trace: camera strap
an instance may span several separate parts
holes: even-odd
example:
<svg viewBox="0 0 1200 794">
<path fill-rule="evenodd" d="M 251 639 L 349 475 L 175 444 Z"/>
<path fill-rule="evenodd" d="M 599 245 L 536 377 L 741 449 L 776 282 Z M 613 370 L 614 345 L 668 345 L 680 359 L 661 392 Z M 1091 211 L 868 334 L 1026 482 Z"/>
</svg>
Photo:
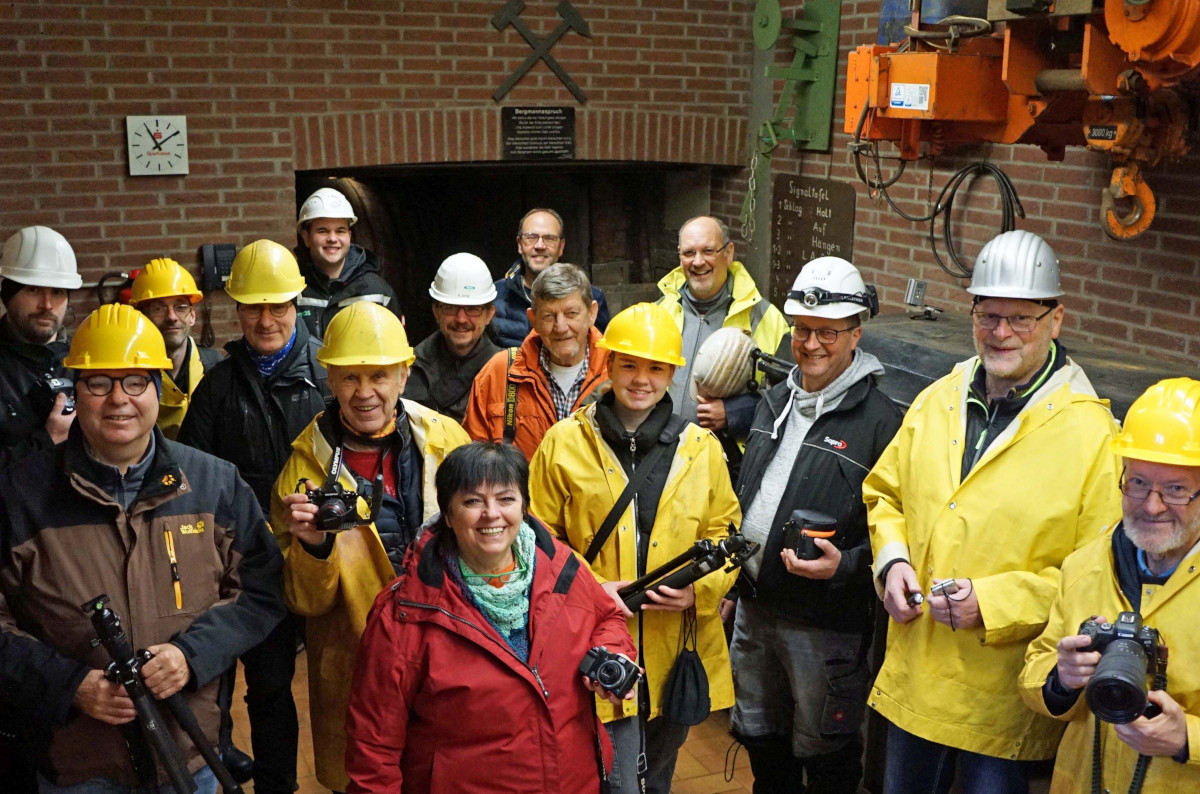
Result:
<svg viewBox="0 0 1200 794">
<path fill-rule="evenodd" d="M 338 482 L 342 467 L 344 452 L 344 448 L 343 444 L 339 443 L 334 447 L 328 475 L 322 487 L 323 490 L 329 490 Z"/>
</svg>

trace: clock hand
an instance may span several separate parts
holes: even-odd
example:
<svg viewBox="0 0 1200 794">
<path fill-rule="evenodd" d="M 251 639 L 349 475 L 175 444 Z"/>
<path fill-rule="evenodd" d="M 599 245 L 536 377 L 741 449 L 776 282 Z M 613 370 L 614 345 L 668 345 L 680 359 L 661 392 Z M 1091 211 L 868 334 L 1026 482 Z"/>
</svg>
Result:
<svg viewBox="0 0 1200 794">
<path fill-rule="evenodd" d="M 161 150 L 161 146 L 159 142 L 155 140 L 153 133 L 145 123 L 143 125 L 149 135 L 149 139 L 155 150 Z"/>
<path fill-rule="evenodd" d="M 158 142 L 158 148 L 161 150 L 162 145 L 172 138 L 181 133 L 178 129 L 177 131 Z"/>
</svg>

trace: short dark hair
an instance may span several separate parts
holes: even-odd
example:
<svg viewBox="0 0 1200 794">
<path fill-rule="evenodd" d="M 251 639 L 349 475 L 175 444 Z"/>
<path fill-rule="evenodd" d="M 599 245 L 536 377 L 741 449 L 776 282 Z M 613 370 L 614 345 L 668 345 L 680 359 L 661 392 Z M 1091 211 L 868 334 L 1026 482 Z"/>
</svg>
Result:
<svg viewBox="0 0 1200 794">
<path fill-rule="evenodd" d="M 529 466 L 522 452 L 513 445 L 494 442 L 474 442 L 457 448 L 448 454 L 438 467 L 435 477 L 435 483 L 438 506 L 444 519 L 448 512 L 451 500 L 455 494 L 480 487 L 485 484 L 515 486 L 520 492 L 526 510 L 529 504 L 528 480 L 529 476 Z"/>
<path fill-rule="evenodd" d="M 560 229 L 559 234 L 560 238 L 565 236 L 565 226 L 562 218 L 560 214 L 554 210 L 549 208 L 535 208 L 528 211 L 519 221 L 517 233 L 518 238 L 522 234 L 523 230 L 524 221 L 534 214 L 541 213 L 549 214 L 558 222 Z"/>
</svg>

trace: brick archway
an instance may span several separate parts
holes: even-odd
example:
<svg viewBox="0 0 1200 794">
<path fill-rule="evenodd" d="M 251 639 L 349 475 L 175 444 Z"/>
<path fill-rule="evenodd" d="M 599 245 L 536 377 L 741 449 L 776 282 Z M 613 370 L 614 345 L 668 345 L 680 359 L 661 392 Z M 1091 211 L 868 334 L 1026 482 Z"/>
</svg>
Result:
<svg viewBox="0 0 1200 794">
<path fill-rule="evenodd" d="M 500 107 L 479 108 L 398 110 L 308 116 L 293 120 L 294 161 L 298 171 L 405 164 L 500 161 L 501 157 Z M 712 115 L 626 110 L 576 108 L 576 161 L 645 161 L 730 166 L 746 164 L 747 124 L 746 119 Z"/>
</svg>

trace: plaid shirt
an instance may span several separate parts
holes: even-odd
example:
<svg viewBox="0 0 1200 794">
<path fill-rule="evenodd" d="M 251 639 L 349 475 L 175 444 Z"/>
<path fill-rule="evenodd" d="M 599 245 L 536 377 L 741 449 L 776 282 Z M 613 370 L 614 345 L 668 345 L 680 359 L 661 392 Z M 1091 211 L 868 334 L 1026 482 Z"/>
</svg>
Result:
<svg viewBox="0 0 1200 794">
<path fill-rule="evenodd" d="M 557 419 L 561 420 L 570 415 L 573 407 L 578 400 L 588 372 L 589 352 L 589 346 L 585 344 L 583 360 L 583 364 L 575 381 L 570 389 L 564 392 L 552 374 L 550 357 L 547 346 L 542 343 L 539 354 L 539 364 L 547 379 L 554 404 Z"/>
</svg>

